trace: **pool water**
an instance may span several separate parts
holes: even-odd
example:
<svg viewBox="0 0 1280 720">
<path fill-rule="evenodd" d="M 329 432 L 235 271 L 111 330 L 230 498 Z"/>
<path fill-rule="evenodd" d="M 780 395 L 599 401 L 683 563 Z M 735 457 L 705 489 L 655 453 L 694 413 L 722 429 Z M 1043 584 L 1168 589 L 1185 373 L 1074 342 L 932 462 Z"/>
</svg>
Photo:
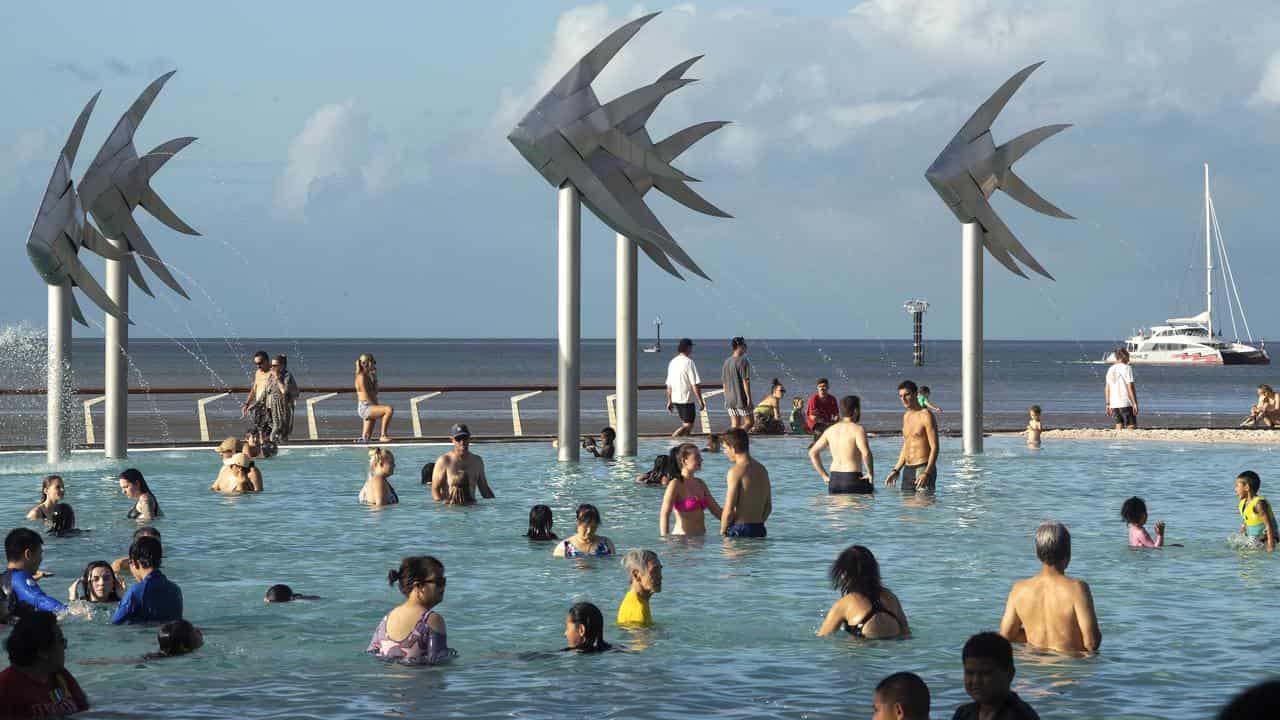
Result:
<svg viewBox="0 0 1280 720">
<path fill-rule="evenodd" d="M 102 716 L 237 718 L 499 717 L 758 718 L 868 717 L 875 682 L 896 670 L 917 671 L 931 687 L 934 717 L 947 717 L 964 701 L 960 648 L 970 634 L 998 626 L 1010 583 L 1038 571 L 1031 535 L 1042 520 L 1057 519 L 1071 528 L 1074 547 L 1069 573 L 1090 581 L 1104 637 L 1100 655 L 1078 659 L 1018 649 L 1015 689 L 1046 718 L 1207 718 L 1233 693 L 1263 678 L 1280 657 L 1270 640 L 1277 586 L 1275 557 L 1229 540 L 1239 523 L 1231 481 L 1242 468 L 1261 472 L 1264 493 L 1276 482 L 1276 451 L 1268 447 L 1127 442 L 1052 442 L 1033 452 L 1015 438 L 991 438 L 986 456 L 964 460 L 956 442 L 945 441 L 936 498 L 881 491 L 872 498 L 827 496 L 798 439 L 768 439 L 753 448 L 773 476 L 774 506 L 767 540 L 659 538 L 656 527 L 662 491 L 633 481 L 665 443 L 642 443 L 641 460 L 560 465 L 544 444 L 477 445 L 498 499 L 467 508 L 436 506 L 418 480 L 418 468 L 444 450 L 438 446 L 397 449 L 399 506 L 373 510 L 355 503 L 367 463 L 360 449 L 289 450 L 263 464 L 265 494 L 227 498 L 206 491 L 218 465 L 211 452 L 138 453 L 128 463 L 142 469 L 163 507 L 164 570 L 184 591 L 187 618 L 205 630 L 206 645 L 193 655 L 144 664 L 80 665 L 83 659 L 138 656 L 155 648 L 155 627 L 111 627 L 104 607 L 94 618 L 64 620 L 70 666 Z M 384 577 L 407 554 L 433 554 L 444 562 L 450 583 L 440 610 L 459 658 L 444 667 L 414 668 L 386 665 L 363 654 L 374 627 L 401 598 Z M 628 578 L 616 559 L 562 560 L 522 538 L 531 504 L 551 505 L 561 537 L 572 533 L 572 509 L 582 501 L 596 504 L 619 551 L 636 547 L 657 550 L 665 567 L 663 591 L 651 601 L 657 627 L 637 632 L 612 624 Z M 47 540 L 44 568 L 58 573 L 41 585 L 59 599 L 88 561 L 124 556 L 134 526 L 114 477 L 123 466 L 79 455 L 62 470 L 84 536 Z M 827 567 L 841 549 L 855 542 L 870 547 L 880 561 L 884 582 L 901 598 L 914 634 L 906 640 L 871 642 L 813 636 L 835 594 L 827 585 Z M 606 615 L 606 638 L 630 651 L 593 656 L 535 654 L 560 649 L 566 609 L 579 599 L 595 602 Z M 0 457 L 0 514 L 16 526 L 37 497 L 43 466 L 35 456 Z M 1144 496 L 1153 521 L 1167 520 L 1169 540 L 1186 546 L 1153 551 L 1130 550 L 1118 511 L 1125 497 Z M 262 599 L 268 585 L 281 582 L 324 599 L 267 606 Z M 726 458 L 708 456 L 701 475 L 723 500 Z M 872 440 L 881 477 L 891 467 L 899 441 Z"/>
</svg>

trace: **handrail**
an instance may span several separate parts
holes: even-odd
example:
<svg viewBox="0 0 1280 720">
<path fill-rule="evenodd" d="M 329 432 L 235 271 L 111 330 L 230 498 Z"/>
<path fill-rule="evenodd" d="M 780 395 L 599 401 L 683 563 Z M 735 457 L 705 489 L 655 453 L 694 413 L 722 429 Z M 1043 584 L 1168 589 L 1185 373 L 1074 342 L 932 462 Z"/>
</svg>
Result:
<svg viewBox="0 0 1280 720">
<path fill-rule="evenodd" d="M 423 438 L 419 408 L 420 404 L 424 401 L 443 394 L 441 391 L 435 391 L 426 394 L 418 395 L 410 399 L 410 414 L 414 438 Z"/>
<path fill-rule="evenodd" d="M 200 437 L 203 442 L 210 442 L 210 436 L 206 411 L 206 406 L 210 403 L 226 397 L 232 393 L 229 392 L 223 392 L 218 394 L 200 399 L 197 403 L 198 421 Z"/>
<path fill-rule="evenodd" d="M 87 447 L 96 444 L 96 440 L 91 409 L 94 405 L 101 403 L 106 400 L 105 396 L 99 396 L 84 401 L 83 405 L 85 436 L 85 442 Z"/>
<path fill-rule="evenodd" d="M 312 397 L 306 400 L 306 405 L 308 422 L 309 436 L 311 440 L 319 440 L 318 427 L 314 410 L 315 403 L 334 397 L 337 393 L 330 392 Z"/>
<path fill-rule="evenodd" d="M 518 404 L 524 400 L 541 394 L 542 390 L 535 390 L 510 397 L 513 427 L 513 435 L 517 437 L 523 436 L 523 428 Z"/>
<path fill-rule="evenodd" d="M 527 391 L 557 391 L 559 386 L 552 384 L 530 384 L 526 385 L 438 385 L 382 386 L 378 389 L 380 393 L 425 392 L 496 392 Z M 165 395 L 190 395 L 216 393 L 249 393 L 250 386 L 200 387 L 171 387 L 129 388 L 128 394 Z M 301 393 L 354 393 L 354 387 L 350 385 L 338 386 L 300 387 Z M 37 396 L 46 394 L 46 388 L 0 388 L 0 396 Z M 615 386 L 611 384 L 583 384 L 578 386 L 580 391 L 597 391 L 614 390 Z M 106 391 L 102 388 L 79 388 L 70 390 L 74 395 L 103 395 Z M 653 391 L 665 389 L 665 384 L 638 385 L 639 390 Z M 718 384 L 701 384 L 702 389 L 715 389 L 723 387 Z"/>
<path fill-rule="evenodd" d="M 700 415 L 702 430 L 704 434 L 711 434 L 711 429 L 709 414 L 707 408 L 707 399 L 723 394 L 723 388 L 719 388 L 708 392 L 703 393 L 702 409 Z"/>
</svg>

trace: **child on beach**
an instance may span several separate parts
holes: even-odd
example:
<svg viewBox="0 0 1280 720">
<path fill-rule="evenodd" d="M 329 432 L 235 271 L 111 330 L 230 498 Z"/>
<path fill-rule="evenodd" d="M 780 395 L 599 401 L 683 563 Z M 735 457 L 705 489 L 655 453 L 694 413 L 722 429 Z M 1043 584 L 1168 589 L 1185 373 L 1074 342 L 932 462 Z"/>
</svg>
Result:
<svg viewBox="0 0 1280 720">
<path fill-rule="evenodd" d="M 1122 518 L 1127 524 L 1129 545 L 1133 547 L 1160 548 L 1164 546 L 1164 534 L 1165 524 L 1161 522 L 1155 522 L 1156 539 L 1153 541 L 1144 526 L 1148 518 L 1147 508 L 1144 501 L 1137 497 L 1131 497 L 1123 503 L 1120 514 Z"/>
<path fill-rule="evenodd" d="M 621 626 L 647 627 L 652 625 L 649 602 L 653 594 L 661 592 L 662 580 L 662 564 L 654 551 L 634 549 L 627 552 L 622 561 L 630 576 L 630 587 L 619 608 L 616 622 Z"/>
<path fill-rule="evenodd" d="M 804 426 L 803 405 L 802 399 L 798 397 L 794 397 L 792 401 L 792 411 L 790 415 L 790 432 L 797 434 L 805 432 Z"/>
<path fill-rule="evenodd" d="M 936 413 L 940 413 L 943 411 L 931 403 L 930 399 L 931 389 L 927 386 L 922 386 L 918 389 L 917 400 L 920 407 L 930 410 Z"/>
<path fill-rule="evenodd" d="M 1025 431 L 1027 438 L 1027 447 L 1037 449 L 1041 448 L 1041 436 L 1043 429 L 1041 418 L 1042 411 L 1040 405 L 1031 405 L 1029 409 L 1029 420 Z"/>
<path fill-rule="evenodd" d="M 1239 499 L 1238 510 L 1242 518 L 1240 533 L 1255 541 L 1263 543 L 1268 551 L 1275 551 L 1277 532 L 1273 511 L 1265 497 L 1259 494 L 1260 478 L 1256 472 L 1247 469 L 1238 475 L 1235 481 L 1235 491 Z"/>
</svg>

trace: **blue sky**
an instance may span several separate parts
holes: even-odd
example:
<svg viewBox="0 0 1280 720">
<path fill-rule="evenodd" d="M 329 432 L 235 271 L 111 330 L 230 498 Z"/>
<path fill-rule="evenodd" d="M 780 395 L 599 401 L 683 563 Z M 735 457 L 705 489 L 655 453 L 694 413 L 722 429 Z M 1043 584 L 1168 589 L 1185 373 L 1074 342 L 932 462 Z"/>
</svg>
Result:
<svg viewBox="0 0 1280 720">
<path fill-rule="evenodd" d="M 1206 3 L 1018 2 L 1010 0 L 826 0 L 797 3 L 702 2 L 668 6 L 627 3 L 223 3 L 203 9 L 148 2 L 0 6 L 0 84 L 12 101 L 0 117 L 0 234 L 10 239 L 10 262 L 0 264 L 0 325 L 43 325 L 46 294 L 21 249 L 55 157 L 76 114 L 94 90 L 103 90 L 74 171 L 77 178 L 118 117 L 151 78 L 178 69 L 137 133 L 140 149 L 186 134 L 200 138 L 160 172 L 153 185 L 204 237 L 183 237 L 136 212 L 151 240 L 192 291 L 192 303 L 158 290 L 155 300 L 133 292 L 136 335 L 347 336 L 552 336 L 555 332 L 555 194 L 504 140 L 509 128 L 575 59 L 616 26 L 645 11 L 662 10 L 603 74 L 596 86 L 604 99 L 650 81 L 681 59 L 706 53 L 690 74 L 702 80 L 667 99 L 649 125 L 657 137 L 703 119 L 734 122 L 681 157 L 680 167 L 703 180 L 698 191 L 737 217 L 729 221 L 699 216 L 660 197 L 650 203 L 677 239 L 715 280 L 675 281 L 642 259 L 640 318 L 663 315 L 668 333 L 700 336 L 903 338 L 910 328 L 900 303 L 914 295 L 930 299 L 929 336 L 956 337 L 959 331 L 959 228 L 923 178 L 924 170 L 973 109 L 1010 74 L 1033 61 L 1046 60 L 996 122 L 998 142 L 1045 123 L 1076 123 L 1019 162 L 1020 177 L 1079 220 L 1056 221 L 997 196 L 996 209 L 1057 281 L 1016 278 L 988 259 L 986 332 L 989 338 L 1108 339 L 1202 305 L 1201 162 L 1211 163 L 1217 209 L 1255 337 L 1280 334 L 1265 291 L 1277 253 L 1275 190 L 1280 169 L 1280 15 L 1269 2 Z M 583 332 L 589 337 L 612 336 L 614 240 L 605 226 L 588 217 L 583 224 Z"/>
</svg>

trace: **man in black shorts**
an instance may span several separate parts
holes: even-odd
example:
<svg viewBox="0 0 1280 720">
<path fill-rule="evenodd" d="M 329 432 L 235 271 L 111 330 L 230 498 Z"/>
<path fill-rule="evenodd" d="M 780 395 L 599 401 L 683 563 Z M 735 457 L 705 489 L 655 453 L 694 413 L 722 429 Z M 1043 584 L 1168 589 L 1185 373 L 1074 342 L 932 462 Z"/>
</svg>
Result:
<svg viewBox="0 0 1280 720">
<path fill-rule="evenodd" d="M 684 338 L 679 341 L 677 355 L 669 362 L 666 381 L 667 401 L 667 410 L 678 414 L 682 424 L 672 433 L 672 437 L 681 437 L 689 434 L 692 430 L 697 411 L 706 407 L 699 386 L 701 380 L 690 356 L 693 345 L 692 339 Z M 695 399 L 697 406 L 695 410 Z"/>
</svg>

